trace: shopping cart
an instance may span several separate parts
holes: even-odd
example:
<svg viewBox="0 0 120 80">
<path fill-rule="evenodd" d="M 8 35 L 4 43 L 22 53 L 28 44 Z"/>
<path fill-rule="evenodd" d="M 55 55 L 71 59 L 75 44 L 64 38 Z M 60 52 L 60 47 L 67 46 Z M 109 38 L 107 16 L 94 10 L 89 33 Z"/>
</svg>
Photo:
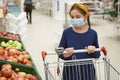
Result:
<svg viewBox="0 0 120 80">
<path fill-rule="evenodd" d="M 98 48 L 94 51 L 102 51 L 104 53 L 104 57 L 97 59 L 85 59 L 75 60 L 59 61 L 59 57 L 58 57 L 58 61 L 56 62 L 47 62 L 46 57 L 48 55 L 52 55 L 57 54 L 59 56 L 59 54 L 64 54 L 66 53 L 63 48 L 60 48 L 56 49 L 56 52 L 48 52 L 42 51 L 42 57 L 44 62 L 45 76 L 46 80 L 120 80 L 120 74 L 110 63 L 110 61 L 107 55 L 107 51 L 106 51 L 105 47 L 101 47 L 103 48 Z M 74 50 L 74 53 L 77 53 L 86 52 L 88 51 L 84 49 L 82 50 Z"/>
</svg>

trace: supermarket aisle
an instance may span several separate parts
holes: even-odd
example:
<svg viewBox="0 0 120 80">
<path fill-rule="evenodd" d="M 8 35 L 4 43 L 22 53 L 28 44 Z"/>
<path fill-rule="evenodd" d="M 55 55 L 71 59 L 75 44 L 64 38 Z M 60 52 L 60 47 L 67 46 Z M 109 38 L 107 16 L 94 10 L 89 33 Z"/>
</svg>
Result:
<svg viewBox="0 0 120 80">
<path fill-rule="evenodd" d="M 29 51 L 33 59 L 40 74 L 43 79 L 44 80 L 44 73 L 43 62 L 41 56 L 41 51 L 44 50 L 51 52 L 54 51 L 55 47 L 55 44 L 57 40 L 59 40 L 57 35 L 56 32 L 61 32 L 62 30 L 63 25 L 62 22 L 54 20 L 51 17 L 42 15 L 41 14 L 37 12 L 33 12 L 33 23 L 32 25 L 28 24 L 28 37 L 24 43 L 25 43 L 25 48 L 26 46 L 27 51 Z M 97 24 L 94 24 L 96 25 L 91 28 L 95 29 L 98 33 L 99 37 L 100 46 L 104 46 L 103 45 L 107 48 L 109 57 L 110 57 L 111 61 L 111 62 L 115 67 L 116 68 L 118 69 L 116 70 L 120 70 L 120 63 L 117 61 L 120 61 L 119 55 L 120 56 L 119 52 L 120 52 L 119 46 L 120 44 L 120 40 L 115 40 L 114 37 L 113 33 L 114 31 L 113 24 L 105 21 L 106 20 L 98 19 L 100 20 L 96 19 L 92 21 Z M 49 61 L 54 61 L 56 60 L 56 56 L 50 56 L 49 59 Z"/>
<path fill-rule="evenodd" d="M 25 42 L 25 46 L 27 50 L 28 51 L 29 51 L 39 71 L 41 76 L 44 76 L 43 61 L 41 55 L 41 51 L 43 50 L 48 51 L 52 51 L 50 52 L 54 51 L 55 47 L 55 43 L 57 39 L 56 34 L 56 33 L 58 29 L 57 27 L 58 27 L 58 24 L 60 24 L 59 26 L 62 26 L 62 23 L 60 22 L 58 22 L 54 20 L 50 17 L 42 15 L 41 14 L 37 12 L 33 12 L 33 21 L 32 23 L 34 24 L 28 24 L 28 37 Z M 51 58 L 52 60 L 56 58 Z"/>
</svg>

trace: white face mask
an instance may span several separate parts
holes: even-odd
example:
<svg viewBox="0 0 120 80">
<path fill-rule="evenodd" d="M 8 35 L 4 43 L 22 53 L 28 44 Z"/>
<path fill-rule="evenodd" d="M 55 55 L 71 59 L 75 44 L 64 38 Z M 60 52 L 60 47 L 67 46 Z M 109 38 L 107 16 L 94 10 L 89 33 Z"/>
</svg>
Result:
<svg viewBox="0 0 120 80">
<path fill-rule="evenodd" d="M 80 27 L 86 24 L 85 23 L 85 22 L 83 18 L 78 18 L 80 19 L 72 19 L 70 20 L 70 24 L 74 26 L 75 27 Z"/>
</svg>

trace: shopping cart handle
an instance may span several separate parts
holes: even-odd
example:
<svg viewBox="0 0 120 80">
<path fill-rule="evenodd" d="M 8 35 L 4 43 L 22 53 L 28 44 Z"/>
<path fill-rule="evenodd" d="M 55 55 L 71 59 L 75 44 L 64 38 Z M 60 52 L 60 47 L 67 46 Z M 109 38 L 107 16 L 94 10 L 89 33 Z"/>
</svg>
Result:
<svg viewBox="0 0 120 80">
<path fill-rule="evenodd" d="M 60 55 L 58 54 L 64 54 L 68 52 L 64 50 L 65 49 L 61 47 L 54 50 L 57 52 L 48 52 L 42 51 L 42 55 L 43 61 L 45 59 L 46 55 L 50 55 L 58 53 L 56 54 Z M 107 51 L 105 47 L 100 47 L 102 48 L 97 48 L 96 47 L 95 52 L 99 52 L 102 51 L 106 57 L 107 53 Z M 88 52 L 88 50 L 86 49 L 80 49 L 78 50 L 74 50 L 73 53 L 79 53 Z"/>
<path fill-rule="evenodd" d="M 105 47 L 100 47 L 102 48 L 97 48 L 96 47 L 95 52 L 99 52 L 102 51 L 106 57 L 107 53 L 107 51 Z M 74 50 L 73 53 L 79 53 L 88 52 L 88 50 L 86 49 L 77 49 L 79 50 Z M 64 52 L 61 52 L 61 54 L 64 54 L 68 52 L 64 50 L 60 50 Z M 60 54 L 59 51 L 58 53 Z M 61 47 L 60 49 L 62 49 Z M 59 48 L 58 47 L 58 49 L 59 49 Z"/>
</svg>

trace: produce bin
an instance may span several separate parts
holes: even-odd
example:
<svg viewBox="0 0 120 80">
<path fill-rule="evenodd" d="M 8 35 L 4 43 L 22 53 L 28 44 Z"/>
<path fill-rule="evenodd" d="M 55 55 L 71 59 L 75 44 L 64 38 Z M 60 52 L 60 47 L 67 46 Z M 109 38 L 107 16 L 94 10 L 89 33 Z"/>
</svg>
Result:
<svg viewBox="0 0 120 80">
<path fill-rule="evenodd" d="M 8 32 L 2 31 L 0 31 L 0 37 L 11 39 L 16 40 L 21 40 L 20 35 L 18 34 Z"/>
<path fill-rule="evenodd" d="M 24 65 L 11 62 L 0 60 L 0 70 L 3 64 L 11 64 L 13 68 L 13 69 L 18 68 L 19 68 L 20 71 L 25 72 L 28 74 L 30 74 L 34 75 L 38 77 L 38 80 L 42 80 L 42 79 L 37 70 L 33 67 L 26 66 Z"/>
<path fill-rule="evenodd" d="M 9 38 L 0 37 L 0 43 L 3 41 L 8 42 L 10 40 L 17 41 L 21 43 L 22 47 L 20 50 L 26 50 L 22 41 L 20 40 L 8 39 Z M 3 47 L 4 47 L 4 46 L 3 45 Z"/>
</svg>

